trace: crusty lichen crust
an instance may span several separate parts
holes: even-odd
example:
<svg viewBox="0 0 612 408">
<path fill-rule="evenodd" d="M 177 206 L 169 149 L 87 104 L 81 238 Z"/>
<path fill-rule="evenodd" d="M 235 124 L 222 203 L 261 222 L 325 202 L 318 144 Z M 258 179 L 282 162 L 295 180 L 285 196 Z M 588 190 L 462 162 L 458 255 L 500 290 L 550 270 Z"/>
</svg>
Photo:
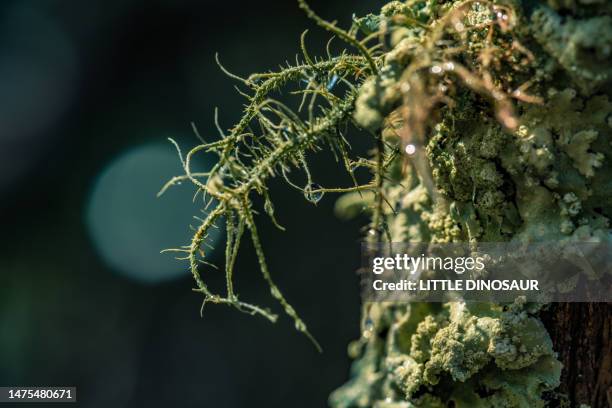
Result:
<svg viewBox="0 0 612 408">
<path fill-rule="evenodd" d="M 380 130 L 389 145 L 424 144 L 413 159 L 399 158 L 383 185 L 388 204 L 384 212 L 389 239 L 395 242 L 484 242 L 586 239 L 610 240 L 612 208 L 612 106 L 609 86 L 612 80 L 612 7 L 610 2 L 590 0 L 535 2 L 506 1 L 498 3 L 500 14 L 491 15 L 491 8 L 471 1 L 458 21 L 452 22 L 457 30 L 454 46 L 463 41 L 459 64 L 483 69 L 474 78 L 458 71 L 432 47 L 446 48 L 447 44 L 424 45 L 432 30 L 457 7 L 466 7 L 466 2 L 407 1 L 389 3 L 380 13 L 359 20 L 363 30 L 377 31 L 384 23 L 392 44 L 379 74 L 366 80 L 357 97 L 355 120 L 373 133 Z M 559 384 L 561 370 L 550 337 L 537 315 L 542 306 L 518 301 L 510 305 L 450 303 L 442 304 L 364 304 L 361 337 L 348 348 L 355 360 L 350 381 L 331 395 L 330 404 L 337 408 L 362 407 L 391 408 L 426 407 L 543 407 Z M 433 68 L 429 75 L 416 78 L 427 86 L 454 87 L 453 100 L 442 108 L 426 106 L 436 94 L 420 90 L 421 101 L 406 100 L 406 93 L 416 84 L 411 71 L 416 58 Z M 420 109 L 437 118 L 421 140 L 415 125 L 411 134 L 405 134 L 406 121 Z M 350 216 L 362 201 L 373 197 L 352 193 L 338 200 L 338 213 Z M 487 21 L 507 18 L 513 26 L 497 26 L 498 37 L 490 40 Z M 499 88 L 515 98 L 513 112 L 494 91 Z M 495 87 L 470 83 L 489 74 Z M 463 33 L 465 20 L 482 27 Z M 483 49 L 489 47 L 492 55 L 487 63 Z M 401 25 L 405 20 L 416 20 L 421 24 Z M 418 165 L 425 157 L 427 166 Z M 444 80 L 435 77 L 448 73 Z"/>
<path fill-rule="evenodd" d="M 381 407 L 446 406 L 450 400 L 458 407 L 543 407 L 542 393 L 558 386 L 561 365 L 555 358 L 551 341 L 544 327 L 535 315 L 538 307 L 518 303 L 504 307 L 490 304 L 467 305 L 459 302 L 445 304 L 371 305 L 367 308 L 362 338 L 351 346 L 351 353 L 362 355 L 354 367 L 354 378 L 331 396 L 332 405 L 342 407 Z"/>
</svg>

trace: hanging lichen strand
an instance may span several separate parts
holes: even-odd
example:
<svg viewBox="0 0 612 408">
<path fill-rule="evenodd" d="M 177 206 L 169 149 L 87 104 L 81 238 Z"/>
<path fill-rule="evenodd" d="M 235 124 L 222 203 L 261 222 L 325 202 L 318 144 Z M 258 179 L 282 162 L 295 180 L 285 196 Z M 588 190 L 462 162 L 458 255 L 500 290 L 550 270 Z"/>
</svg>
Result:
<svg viewBox="0 0 612 408">
<path fill-rule="evenodd" d="M 185 173 L 170 180 L 161 190 L 162 195 L 170 186 L 185 180 L 191 181 L 203 196 L 205 217 L 197 228 L 189 245 L 167 251 L 185 253 L 180 258 L 188 261 L 199 291 L 204 295 L 203 308 L 206 303 L 223 303 L 248 313 L 260 315 L 274 322 L 278 317 L 269 310 L 239 300 L 233 285 L 233 269 L 243 234 L 248 231 L 257 255 L 261 272 L 270 289 L 272 295 L 281 305 L 286 314 L 294 320 L 296 329 L 308 336 L 319 350 L 319 345 L 308 331 L 306 325 L 286 299 L 272 279 L 258 232 L 252 200 L 254 195 L 262 196 L 264 201 L 263 209 L 279 229 L 283 230 L 274 217 L 274 207 L 268 192 L 267 181 L 280 175 L 292 186 L 301 191 L 306 199 L 316 204 L 325 192 L 344 192 L 374 189 L 372 184 L 356 185 L 346 188 L 324 188 L 313 182 L 305 153 L 318 151 L 326 147 L 334 152 L 354 180 L 354 171 L 362 167 L 373 167 L 369 160 L 349 157 L 350 146 L 345 138 L 346 128 L 350 123 L 358 88 L 365 77 L 377 73 L 377 63 L 381 64 L 381 54 L 355 38 L 355 32 L 346 32 L 317 17 L 303 2 L 302 6 L 315 21 L 360 51 L 356 56 L 345 52 L 333 57 L 328 50 L 327 58 L 313 58 L 308 54 L 305 43 L 306 31 L 302 37 L 303 61 L 297 60 L 295 66 L 282 67 L 279 71 L 251 75 L 245 79 L 230 73 L 219 64 L 224 72 L 237 81 L 251 93 L 240 92 L 248 101 L 241 120 L 227 133 L 217 124 L 221 139 L 210 143 L 204 142 L 187 153 L 184 157 L 175 142 Z M 227 234 L 225 257 L 226 291 L 225 295 L 213 293 L 203 279 L 200 264 L 211 266 L 206 260 L 206 241 L 209 229 L 217 227 L 219 222 L 224 222 Z M 193 156 L 203 153 L 216 154 L 219 160 L 209 172 L 193 173 L 191 167 Z M 297 111 L 273 97 L 276 91 L 289 89 L 292 84 L 298 88 L 290 93 L 302 99 Z M 304 170 L 307 181 L 304 187 L 299 186 L 289 179 L 289 173 L 296 169 Z"/>
<path fill-rule="evenodd" d="M 314 204 L 327 192 L 345 193 L 337 202 L 338 213 L 346 218 L 366 211 L 371 217 L 366 240 L 402 242 L 485 242 L 592 237 L 609 240 L 612 203 L 610 144 L 612 109 L 604 86 L 611 80 L 612 19 L 610 3 L 585 5 L 571 0 L 557 2 L 408 0 L 390 2 L 378 13 L 355 19 L 347 32 L 319 18 L 302 0 L 298 3 L 315 22 L 348 45 L 340 55 L 314 59 L 307 51 L 305 33 L 302 37 L 302 61 L 278 71 L 242 77 L 227 73 L 246 89 L 247 106 L 240 121 L 217 141 L 198 146 L 181 158 L 186 174 L 173 178 L 166 187 L 188 178 L 204 198 L 206 214 L 189 245 L 175 250 L 184 253 L 205 303 L 224 303 L 275 322 L 276 314 L 238 299 L 233 286 L 232 272 L 242 237 L 247 232 L 254 243 L 263 277 L 287 314 L 293 318 L 297 329 L 312 338 L 302 320 L 273 283 L 257 229 L 253 198 L 263 196 L 263 209 L 278 227 L 266 182 L 280 175 Z M 510 407 L 543 406 L 559 383 L 560 363 L 556 360 L 548 334 L 537 316 L 541 305 L 518 303 L 511 305 L 479 304 L 364 304 L 361 337 L 348 348 L 355 361 L 352 380 L 332 395 L 330 402 L 335 407 L 393 408 L 453 406 Z M 225 269 L 228 289 L 224 295 L 211 292 L 202 277 L 199 264 L 206 263 L 206 235 L 218 223 L 224 223 L 227 233 Z M 306 161 L 310 154 L 325 148 L 333 150 L 355 184 L 345 188 L 323 188 L 313 180 Z M 372 134 L 372 157 L 354 157 L 349 146 L 351 124 Z M 217 154 L 219 161 L 209 173 L 191 173 L 192 156 L 205 152 Z M 282 89 L 302 100 L 295 110 L 272 97 Z M 359 186 L 353 173 L 361 168 L 371 171 L 372 179 Z M 295 170 L 305 172 L 304 186 L 296 184 Z"/>
</svg>

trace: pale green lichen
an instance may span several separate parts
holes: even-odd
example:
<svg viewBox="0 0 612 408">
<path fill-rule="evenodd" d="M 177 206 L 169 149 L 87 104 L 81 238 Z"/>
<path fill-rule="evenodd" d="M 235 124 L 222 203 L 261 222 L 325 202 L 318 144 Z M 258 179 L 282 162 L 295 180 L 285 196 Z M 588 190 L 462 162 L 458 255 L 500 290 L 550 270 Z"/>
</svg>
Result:
<svg viewBox="0 0 612 408">
<path fill-rule="evenodd" d="M 429 407 L 423 401 L 454 402 L 456 407 L 544 406 L 540 397 L 543 391 L 554 389 L 558 384 L 561 365 L 555 360 L 551 341 L 544 327 L 534 314 L 538 309 L 518 303 L 507 307 L 488 305 L 468 305 L 456 302 L 442 306 L 418 304 L 394 306 L 391 317 L 378 318 L 374 331 L 361 340 L 365 343 L 364 359 L 359 362 L 356 378 L 331 396 L 332 405 L 340 407 L 373 407 L 373 396 L 379 395 L 382 402 L 398 404 L 407 399 L 411 406 Z M 377 336 L 386 332 L 388 340 L 383 343 Z M 374 367 L 386 367 L 376 371 Z"/>
<path fill-rule="evenodd" d="M 455 91 L 453 109 L 440 108 L 425 140 L 427 159 L 435 191 L 426 188 L 427 177 L 414 159 L 408 164 L 407 170 L 383 185 L 385 194 L 395 211 L 386 211 L 392 241 L 442 242 L 471 241 L 479 242 L 600 239 L 609 241 L 612 191 L 610 160 L 612 139 L 610 95 L 604 90 L 612 68 L 609 52 L 612 26 L 604 8 L 576 12 L 574 17 L 562 17 L 544 4 L 532 4 L 524 11 L 519 1 L 510 3 L 519 20 L 518 44 L 532 45 L 530 55 L 522 63 L 520 57 L 513 58 L 494 76 L 498 84 L 506 80 L 515 84 L 517 103 L 515 128 L 504 121 L 504 106 L 497 105 L 497 111 L 485 108 L 481 98 L 463 90 Z M 369 356 L 367 361 L 358 359 L 363 370 L 355 370 L 354 379 L 331 396 L 330 402 L 333 407 L 546 407 L 548 394 L 559 385 L 561 368 L 548 333 L 538 317 L 540 306 L 519 301 L 510 305 L 449 303 L 445 304 L 365 304 L 363 319 L 377 321 L 351 348 Z M 413 29 L 387 53 L 386 61 L 405 68 L 391 88 L 372 91 L 367 100 L 393 100 L 388 89 L 397 91 L 410 80 L 408 74 L 428 33 Z M 408 143 L 403 126 L 410 125 L 410 116 L 397 120 L 384 104 L 368 104 L 368 117 L 376 117 L 385 134 L 391 143 Z M 467 36 L 465 59 L 482 51 L 485 37 L 476 30 Z M 469 23 L 487 21 L 480 8 L 468 11 L 468 19 L 455 20 L 464 31 Z M 432 27 L 444 20 L 444 15 L 439 9 L 424 20 Z M 377 382 L 358 390 L 364 371 Z M 485 97 L 496 90 L 472 87 L 464 82 L 465 87 Z M 558 10 L 581 9 L 585 2 L 555 6 Z M 541 99 L 526 94 L 519 78 L 523 78 Z M 411 16 L 425 2 L 408 1 Z M 568 277 L 568 290 L 576 283 L 576 275 Z M 421 92 L 419 102 L 426 104 L 429 94 Z M 457 3 L 447 2 L 442 8 L 448 12 Z M 359 96 L 357 110 L 367 101 Z M 419 110 L 404 98 L 403 105 Z M 520 65 L 515 72 L 509 72 L 514 63 Z M 433 66 L 443 67 L 443 59 Z"/>
<path fill-rule="evenodd" d="M 612 24 L 612 16 L 598 16 L 582 19 L 575 19 L 571 17 L 563 17 L 552 10 L 540 6 L 532 15 L 533 36 L 551 56 L 555 58 L 568 76 L 580 87 L 586 92 L 593 92 L 612 81 L 612 33 L 609 28 Z"/>
</svg>

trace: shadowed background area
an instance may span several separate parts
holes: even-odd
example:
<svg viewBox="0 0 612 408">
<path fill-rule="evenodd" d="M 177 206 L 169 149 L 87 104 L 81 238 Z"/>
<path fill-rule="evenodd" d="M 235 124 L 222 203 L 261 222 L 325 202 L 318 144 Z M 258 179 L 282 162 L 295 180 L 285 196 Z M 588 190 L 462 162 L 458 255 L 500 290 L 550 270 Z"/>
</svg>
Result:
<svg viewBox="0 0 612 408">
<path fill-rule="evenodd" d="M 77 385 L 80 407 L 324 407 L 329 393 L 348 378 L 347 343 L 358 335 L 359 303 L 357 269 L 359 261 L 359 227 L 365 220 L 343 222 L 333 216 L 334 197 L 326 195 L 316 207 L 278 180 L 271 184 L 278 218 L 288 231 L 278 232 L 264 216 L 258 218 L 271 270 L 284 294 L 303 317 L 325 350 L 321 356 L 283 315 L 276 325 L 222 306 L 208 306 L 200 319 L 201 297 L 194 292 L 187 266 L 158 250 L 188 243 L 199 207 L 191 201 L 194 190 L 188 185 L 178 186 L 157 200 L 154 195 L 167 179 L 180 173 L 178 156 L 166 138 L 173 137 L 186 149 L 198 143 L 189 123 L 194 121 L 203 137 L 217 138 L 213 120 L 214 106 L 219 106 L 221 126 L 228 128 L 238 120 L 244 101 L 233 88 L 236 83 L 222 74 L 213 60 L 217 50 L 225 67 L 241 75 L 273 69 L 298 54 L 299 34 L 308 27 L 311 53 L 321 55 L 329 35 L 308 22 L 294 1 L 222 2 L 198 1 L 3 1 L 0 7 L 0 274 L 0 386 Z M 261 278 L 252 248 L 245 244 L 236 269 L 236 284 L 242 299 L 270 307 L 281 313 Z M 348 25 L 353 12 L 359 14 L 379 8 L 382 2 L 366 5 L 318 0 L 310 3 L 321 15 Z M 315 180 L 331 185 L 345 185 L 350 181 L 330 155 L 321 154 L 310 160 Z M 206 270 L 214 286 L 223 288 L 223 273 Z M 213 164 L 213 158 L 203 157 L 198 164 L 203 170 Z M 220 262 L 223 248 L 220 244 L 213 257 Z M 363 150 L 368 141 L 353 140 Z"/>
</svg>

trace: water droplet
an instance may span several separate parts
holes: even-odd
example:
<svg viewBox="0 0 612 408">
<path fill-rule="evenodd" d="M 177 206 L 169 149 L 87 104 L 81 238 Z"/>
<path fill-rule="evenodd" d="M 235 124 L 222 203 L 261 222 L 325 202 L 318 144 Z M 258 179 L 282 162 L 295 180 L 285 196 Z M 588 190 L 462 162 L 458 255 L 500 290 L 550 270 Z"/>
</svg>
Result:
<svg viewBox="0 0 612 408">
<path fill-rule="evenodd" d="M 327 86 L 326 85 L 328 91 L 330 91 L 334 88 L 337 83 L 339 79 L 339 76 L 335 74 L 334 74 L 330 80 L 328 81 Z"/>
<path fill-rule="evenodd" d="M 306 70 L 302 70 L 302 73 L 303 77 L 301 78 L 301 82 L 305 84 L 307 87 L 310 86 L 310 85 L 314 78 L 310 76 L 310 75 Z"/>
<path fill-rule="evenodd" d="M 324 194 L 324 192 L 315 190 L 320 190 L 322 188 L 319 184 L 311 183 L 304 188 L 304 195 L 307 200 L 312 203 L 316 205 L 322 198 Z"/>
<path fill-rule="evenodd" d="M 362 336 L 367 339 L 371 337 L 374 332 L 374 323 L 372 319 L 368 317 L 365 321 L 363 325 L 363 327 Z"/>
<path fill-rule="evenodd" d="M 460 32 L 464 30 L 465 28 L 464 24 L 461 22 L 457 22 L 454 26 L 456 31 Z"/>
<path fill-rule="evenodd" d="M 406 93 L 410 91 L 411 87 L 409 83 L 403 83 L 401 86 L 401 91 L 404 93 Z"/>
<path fill-rule="evenodd" d="M 444 69 L 448 71 L 453 71 L 455 68 L 454 64 L 452 62 L 448 62 L 444 64 Z"/>
<path fill-rule="evenodd" d="M 439 66 L 439 65 L 435 65 L 431 67 L 431 72 L 435 74 L 440 74 L 442 71 L 442 67 Z"/>
<path fill-rule="evenodd" d="M 284 127 L 281 132 L 282 132 L 283 137 L 287 140 L 292 140 L 296 139 L 297 135 L 288 127 Z"/>
<path fill-rule="evenodd" d="M 407 144 L 405 148 L 405 152 L 409 155 L 411 156 L 415 154 L 416 152 L 416 146 L 413 144 Z"/>
</svg>

